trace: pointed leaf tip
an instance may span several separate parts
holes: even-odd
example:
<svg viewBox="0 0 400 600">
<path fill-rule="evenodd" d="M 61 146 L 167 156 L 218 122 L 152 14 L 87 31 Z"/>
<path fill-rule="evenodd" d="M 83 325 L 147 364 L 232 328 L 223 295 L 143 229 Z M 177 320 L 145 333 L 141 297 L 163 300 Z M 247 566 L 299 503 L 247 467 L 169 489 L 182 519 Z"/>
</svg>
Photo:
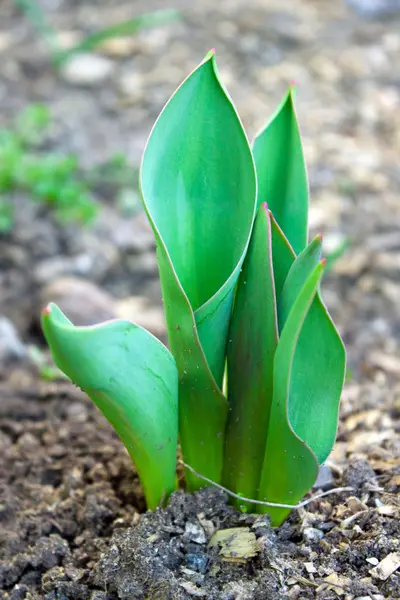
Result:
<svg viewBox="0 0 400 600">
<path fill-rule="evenodd" d="M 216 51 L 216 49 L 215 48 L 211 48 L 206 54 L 203 62 L 205 62 L 215 57 Z"/>
<path fill-rule="evenodd" d="M 42 312 L 43 316 L 49 316 L 51 312 L 51 305 L 49 304 L 44 308 L 43 308 Z"/>
<path fill-rule="evenodd" d="M 307 246 L 308 229 L 307 225 L 308 217 L 308 183 L 300 135 L 295 110 L 295 88 L 289 87 L 282 101 L 272 117 L 256 137 L 253 143 L 253 153 L 256 165 L 258 181 L 258 205 L 266 201 L 280 227 L 297 255 Z"/>
<path fill-rule="evenodd" d="M 320 263 L 323 267 L 325 266 L 327 261 L 326 258 L 322 258 L 324 259 L 321 259 Z"/>
</svg>

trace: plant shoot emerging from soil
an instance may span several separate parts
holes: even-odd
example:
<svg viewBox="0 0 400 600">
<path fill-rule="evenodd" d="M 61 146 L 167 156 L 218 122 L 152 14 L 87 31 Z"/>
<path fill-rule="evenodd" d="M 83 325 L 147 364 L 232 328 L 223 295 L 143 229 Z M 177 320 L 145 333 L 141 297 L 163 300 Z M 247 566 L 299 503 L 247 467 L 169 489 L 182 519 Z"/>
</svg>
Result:
<svg viewBox="0 0 400 600">
<path fill-rule="evenodd" d="M 322 301 L 319 289 L 326 261 L 321 260 L 321 235 L 308 242 L 308 182 L 294 106 L 294 89 L 292 85 L 274 115 L 250 146 L 232 101 L 220 83 L 213 50 L 176 91 L 159 116 L 148 141 L 141 168 L 141 187 L 144 207 L 154 232 L 170 346 L 170 351 L 145 330 L 127 321 L 114 320 L 94 327 L 75 327 L 54 304 L 43 312 L 43 329 L 57 366 L 92 398 L 122 439 L 137 468 L 150 509 L 166 499 L 176 486 L 176 449 L 179 442 L 186 469 L 186 485 L 191 492 L 205 484 L 201 476 L 257 503 L 234 500 L 241 509 L 270 513 L 273 525 L 279 525 L 315 482 L 320 464 L 327 458 L 335 441 L 340 396 L 345 372 L 344 346 Z"/>
</svg>

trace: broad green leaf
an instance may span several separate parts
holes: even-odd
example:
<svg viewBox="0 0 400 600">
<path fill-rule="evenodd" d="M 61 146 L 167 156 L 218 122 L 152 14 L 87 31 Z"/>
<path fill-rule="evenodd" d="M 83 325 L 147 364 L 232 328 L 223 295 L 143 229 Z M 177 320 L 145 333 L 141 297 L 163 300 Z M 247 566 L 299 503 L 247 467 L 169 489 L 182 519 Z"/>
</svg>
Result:
<svg viewBox="0 0 400 600">
<path fill-rule="evenodd" d="M 292 307 L 304 283 L 312 271 L 321 259 L 322 247 L 322 236 L 318 234 L 310 244 L 304 249 L 293 263 L 289 271 L 280 295 L 278 307 L 278 314 L 279 330 L 281 331 Z"/>
<path fill-rule="evenodd" d="M 336 437 L 339 405 L 345 375 L 346 357 L 343 343 L 318 291 L 307 316 L 297 344 L 292 372 L 289 412 L 290 421 L 297 434 L 307 442 L 321 463 L 325 461 L 332 448 Z M 278 269 L 274 263 L 275 277 L 279 268 L 282 278 L 291 259 L 292 265 L 286 274 L 286 279 L 278 298 L 278 321 L 281 330 L 288 314 L 301 288 L 319 257 L 320 243 L 317 237 L 296 260 L 289 245 L 285 245 L 277 227 L 273 239 L 273 251 L 279 248 L 280 252 Z"/>
<path fill-rule="evenodd" d="M 43 312 L 42 327 L 56 364 L 63 372 L 93 400 L 117 432 L 134 462 L 143 486 L 148 507 L 153 510 L 175 490 L 176 459 L 178 428 L 178 378 L 175 362 L 171 354 L 160 342 L 144 329 L 128 321 L 117 320 L 90 327 L 74 327 L 57 306 L 52 304 Z"/>
<path fill-rule="evenodd" d="M 296 253 L 300 253 L 305 247 L 307 243 L 308 199 L 308 183 L 299 129 L 297 122 L 294 104 L 294 90 L 290 88 L 284 99 L 271 119 L 264 128 L 256 137 L 253 143 L 253 153 L 256 165 L 258 182 L 258 204 L 266 202 L 291 245 Z"/>
<path fill-rule="evenodd" d="M 224 429 L 227 412 L 227 402 L 221 391 L 225 359 L 225 351 L 234 290 L 250 237 L 256 202 L 256 175 L 250 148 L 239 119 L 230 99 L 220 84 L 212 51 L 176 91 L 160 115 L 153 129 L 144 154 L 141 171 L 141 185 L 144 205 L 156 236 L 160 274 L 171 350 L 177 362 L 180 384 L 180 421 L 181 443 L 184 458 L 197 472 L 218 482 L 221 478 Z M 202 486 L 202 481 L 188 473 L 188 482 L 191 490 Z"/>
<path fill-rule="evenodd" d="M 331 452 L 336 436 L 340 398 L 345 376 L 346 364 L 346 356 L 343 343 L 322 300 L 318 291 L 316 297 L 310 309 L 300 335 L 294 359 L 291 386 L 289 412 L 290 421 L 297 434 L 306 441 L 316 455 L 319 462 L 323 463 Z"/>
<path fill-rule="evenodd" d="M 288 504 L 296 504 L 312 486 L 318 474 L 318 461 L 313 452 L 299 436 L 292 426 L 289 416 L 289 410 L 291 399 L 291 381 L 293 374 L 293 363 L 298 339 L 306 317 L 316 293 L 323 273 L 323 264 L 319 263 L 312 272 L 305 283 L 294 304 L 286 321 L 275 353 L 273 374 L 274 380 L 273 400 L 271 409 L 265 455 L 259 490 L 259 499 L 268 502 Z M 279 525 L 290 511 L 289 509 L 258 506 L 258 510 L 270 514 L 273 525 Z"/>
<path fill-rule="evenodd" d="M 336 435 L 340 397 L 344 381 L 346 357 L 343 343 L 318 291 L 301 332 L 295 355 L 292 375 L 291 398 L 289 412 L 292 425 L 299 436 L 306 440 L 317 456 L 320 463 L 324 462 L 332 449 Z M 289 279 L 289 273 L 296 258 L 293 251 L 276 222 L 271 219 L 274 274 L 278 309 L 278 322 L 283 324 L 289 310 L 306 278 L 306 272 L 302 283 L 295 277 Z M 314 240 L 316 250 L 319 244 Z M 296 267 L 295 273 L 300 274 Z M 286 299 L 282 300 L 282 293 Z"/>
<path fill-rule="evenodd" d="M 229 335 L 228 352 L 228 390 L 229 412 L 227 424 L 224 467 L 223 485 L 236 493 L 248 498 L 257 497 L 265 449 L 273 387 L 273 361 L 278 338 L 276 305 L 272 263 L 271 232 L 268 208 L 263 204 L 258 211 L 250 243 L 238 284 Z M 236 501 L 240 506 L 244 502 Z"/>
</svg>

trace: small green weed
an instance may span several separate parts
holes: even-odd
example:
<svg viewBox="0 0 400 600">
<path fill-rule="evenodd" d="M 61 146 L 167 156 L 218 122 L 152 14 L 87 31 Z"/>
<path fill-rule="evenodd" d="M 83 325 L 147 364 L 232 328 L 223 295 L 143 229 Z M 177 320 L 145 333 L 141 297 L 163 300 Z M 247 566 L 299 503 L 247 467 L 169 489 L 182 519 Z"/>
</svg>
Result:
<svg viewBox="0 0 400 600">
<path fill-rule="evenodd" d="M 44 380 L 49 382 L 68 379 L 67 378 L 64 373 L 53 364 L 49 364 L 48 358 L 42 350 L 36 345 L 28 345 L 28 356 L 32 365 L 36 368 L 40 378 Z"/>
<path fill-rule="evenodd" d="M 49 109 L 41 105 L 32 105 L 19 116 L 11 128 L 0 130 L 0 231 L 4 233 L 12 229 L 14 221 L 14 210 L 9 194 L 16 191 L 23 191 L 30 195 L 32 200 L 51 206 L 54 210 L 56 218 L 61 222 L 76 221 L 88 224 L 98 213 L 98 204 L 93 197 L 87 184 L 81 177 L 77 157 L 70 155 L 62 155 L 40 152 L 40 144 L 44 141 L 50 121 Z"/>
<path fill-rule="evenodd" d="M 49 109 L 42 105 L 32 105 L 20 114 L 10 128 L 0 130 L 0 233 L 6 233 L 14 227 L 14 207 L 11 194 L 18 191 L 25 192 L 33 201 L 49 206 L 58 222 L 62 224 L 73 222 L 89 224 L 96 218 L 101 205 L 96 198 L 103 195 L 116 197 L 116 210 L 127 216 L 140 208 L 140 202 L 137 190 L 138 182 L 138 174 L 128 163 L 124 154 L 117 154 L 106 162 L 84 170 L 80 165 L 77 156 L 43 151 L 43 144 L 46 140 L 51 121 Z"/>
<path fill-rule="evenodd" d="M 143 29 L 149 29 L 163 25 L 181 18 L 180 14 L 177 10 L 171 9 L 161 10 L 143 14 L 136 17 L 112 24 L 111 26 L 97 31 L 85 37 L 73 47 L 66 50 L 61 47 L 59 41 L 57 32 L 50 23 L 44 11 L 35 0 L 15 0 L 16 6 L 23 12 L 39 35 L 44 41 L 48 47 L 53 65 L 58 68 L 76 54 L 90 51 L 94 49 L 106 40 L 134 34 Z"/>
</svg>

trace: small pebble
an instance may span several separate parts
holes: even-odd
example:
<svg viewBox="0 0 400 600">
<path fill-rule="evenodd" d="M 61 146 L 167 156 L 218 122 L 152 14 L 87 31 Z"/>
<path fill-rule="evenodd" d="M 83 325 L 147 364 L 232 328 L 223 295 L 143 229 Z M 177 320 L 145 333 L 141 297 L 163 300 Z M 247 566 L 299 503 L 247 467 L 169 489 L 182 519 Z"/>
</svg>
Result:
<svg viewBox="0 0 400 600">
<path fill-rule="evenodd" d="M 378 579 L 384 581 L 389 578 L 392 574 L 400 568 L 400 553 L 396 552 L 391 552 L 393 553 L 388 554 L 384 559 L 379 562 L 377 566 L 373 567 L 369 572 L 374 579 Z"/>
<path fill-rule="evenodd" d="M 322 539 L 324 537 L 324 533 L 318 529 L 311 527 L 306 527 L 303 532 L 303 536 L 309 541 L 318 541 Z"/>
<path fill-rule="evenodd" d="M 20 359 L 24 357 L 26 350 L 23 344 L 19 339 L 17 331 L 11 321 L 5 317 L 0 317 L 0 363 L 4 363 L 11 360 Z"/>
<path fill-rule="evenodd" d="M 108 600 L 109 596 L 104 592 L 100 591 L 95 591 L 91 594 L 90 599 L 91 600 Z"/>
<path fill-rule="evenodd" d="M 102 83 L 109 78 L 114 70 L 115 65 L 110 59 L 92 54 L 80 54 L 70 58 L 63 66 L 61 72 L 61 76 L 66 82 L 74 85 L 91 86 L 95 86 Z"/>
<path fill-rule="evenodd" d="M 199 573 L 204 574 L 207 570 L 209 559 L 208 555 L 202 552 L 199 552 L 195 554 L 191 553 L 186 556 L 186 564 L 187 568 Z"/>
<path fill-rule="evenodd" d="M 185 534 L 190 540 L 199 544 L 205 544 L 207 540 L 204 530 L 199 524 L 187 522 L 185 528 Z"/>
<path fill-rule="evenodd" d="M 305 562 L 304 565 L 308 573 L 313 574 L 317 572 L 317 570 L 312 562 Z"/>
<path fill-rule="evenodd" d="M 368 18 L 377 18 L 390 16 L 400 12 L 400 0 L 346 0 L 348 6 L 361 16 Z"/>
<path fill-rule="evenodd" d="M 76 325 L 93 325 L 116 317 L 115 302 L 111 296 L 94 283 L 77 277 L 69 276 L 63 276 L 55 279 L 43 287 L 40 292 L 40 308 L 44 308 L 48 303 L 52 302 L 56 303 L 71 321 Z M 83 413 L 80 409 L 76 412 Z"/>
<path fill-rule="evenodd" d="M 317 479 L 313 487 L 318 489 L 327 490 L 334 486 L 334 480 L 331 468 L 327 465 L 321 465 Z"/>
<path fill-rule="evenodd" d="M 29 591 L 27 586 L 22 584 L 19 584 L 15 585 L 12 591 L 10 596 L 10 600 L 22 600 L 26 598 L 27 596 L 28 591 Z"/>
</svg>

